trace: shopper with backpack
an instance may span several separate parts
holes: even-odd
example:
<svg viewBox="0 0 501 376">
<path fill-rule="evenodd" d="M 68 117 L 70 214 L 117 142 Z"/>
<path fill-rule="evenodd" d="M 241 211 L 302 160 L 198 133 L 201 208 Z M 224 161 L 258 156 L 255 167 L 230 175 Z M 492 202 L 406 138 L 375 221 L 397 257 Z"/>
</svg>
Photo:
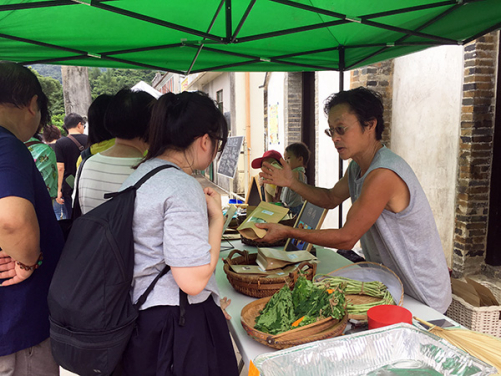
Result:
<svg viewBox="0 0 501 376">
<path fill-rule="evenodd" d="M 214 159 L 219 149 L 224 148 L 228 134 L 226 120 L 213 101 L 201 92 L 184 92 L 180 94 L 169 93 L 162 96 L 154 106 L 150 123 L 149 151 L 145 159 L 124 183 L 123 188 L 129 187 L 150 171 L 162 165 L 171 165 L 176 167 L 162 170 L 145 182 L 137 192 L 134 208 L 133 227 L 135 260 L 132 297 L 134 303 L 167 264 L 172 269 L 159 280 L 140 309 L 136 326 L 123 357 L 124 375 L 228 375 L 238 375 L 236 359 L 224 316 L 219 306 L 219 293 L 214 274 L 219 254 L 223 223 L 220 196 L 210 188 L 203 189 L 192 175 L 193 171 L 206 169 Z M 188 295 L 186 305 L 182 301 L 183 292 Z"/>
</svg>

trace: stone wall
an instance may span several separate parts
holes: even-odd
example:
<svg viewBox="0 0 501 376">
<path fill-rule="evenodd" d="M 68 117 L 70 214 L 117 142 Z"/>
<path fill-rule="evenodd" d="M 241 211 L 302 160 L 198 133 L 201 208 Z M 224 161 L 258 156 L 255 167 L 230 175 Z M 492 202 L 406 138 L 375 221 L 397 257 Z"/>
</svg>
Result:
<svg viewBox="0 0 501 376">
<path fill-rule="evenodd" d="M 493 143 L 495 90 L 499 32 L 493 32 L 477 39 L 464 47 L 464 74 L 463 97 L 461 116 L 461 129 L 458 160 L 458 173 L 455 230 L 453 261 L 453 276 L 458 277 L 478 272 L 484 262 L 486 248 L 489 202 L 491 167 Z"/>
</svg>

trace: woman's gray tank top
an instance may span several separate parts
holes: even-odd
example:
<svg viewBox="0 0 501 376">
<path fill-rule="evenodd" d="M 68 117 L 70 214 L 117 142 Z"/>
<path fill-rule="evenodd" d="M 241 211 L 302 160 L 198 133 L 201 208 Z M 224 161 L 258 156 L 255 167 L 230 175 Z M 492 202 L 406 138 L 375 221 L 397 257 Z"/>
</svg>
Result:
<svg viewBox="0 0 501 376">
<path fill-rule="evenodd" d="M 383 264 L 395 272 L 402 281 L 405 293 L 435 309 L 442 313 L 446 311 L 452 300 L 449 274 L 441 242 L 432 212 L 426 196 L 418 180 L 410 166 L 400 157 L 384 146 L 376 154 L 367 172 L 362 177 L 360 167 L 353 160 L 348 167 L 349 188 L 352 202 L 356 201 L 360 195 L 365 178 L 375 169 L 384 168 L 395 172 L 406 184 L 410 192 L 410 202 L 408 207 L 399 213 L 394 213 L 385 209 L 372 227 L 361 237 L 361 243 L 366 260 Z"/>
</svg>

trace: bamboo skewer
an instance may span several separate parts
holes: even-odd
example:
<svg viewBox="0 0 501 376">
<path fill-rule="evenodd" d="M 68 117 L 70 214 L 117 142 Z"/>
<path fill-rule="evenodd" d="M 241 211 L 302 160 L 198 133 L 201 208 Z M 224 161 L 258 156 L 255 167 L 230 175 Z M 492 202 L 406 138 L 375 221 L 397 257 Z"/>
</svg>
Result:
<svg viewBox="0 0 501 376">
<path fill-rule="evenodd" d="M 501 339 L 482 333 L 460 328 L 453 328 L 445 329 L 434 325 L 424 320 L 418 318 L 414 316 L 415 320 L 430 327 L 429 332 L 448 341 L 448 342 L 475 357 L 497 368 L 498 374 L 501 374 Z"/>
</svg>

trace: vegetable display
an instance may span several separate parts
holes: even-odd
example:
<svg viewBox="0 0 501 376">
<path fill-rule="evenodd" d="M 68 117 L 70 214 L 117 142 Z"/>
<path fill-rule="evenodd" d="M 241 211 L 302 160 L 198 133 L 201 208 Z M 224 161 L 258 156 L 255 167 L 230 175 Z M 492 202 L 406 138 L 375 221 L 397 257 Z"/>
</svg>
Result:
<svg viewBox="0 0 501 376">
<path fill-rule="evenodd" d="M 325 275 L 318 275 L 315 277 L 322 277 L 321 281 L 313 283 L 316 286 L 320 288 L 334 288 L 341 285 L 345 286 L 344 291 L 346 295 L 365 295 L 382 299 L 377 301 L 360 304 L 352 304 L 348 298 L 347 309 L 348 314 L 357 315 L 366 314 L 368 309 L 374 306 L 386 304 L 391 305 L 395 304 L 392 296 L 388 290 L 386 285 L 379 281 L 363 282 L 344 277 Z"/>
<path fill-rule="evenodd" d="M 336 319 L 344 318 L 345 312 L 344 282 L 330 288 L 326 288 L 320 285 L 316 285 L 301 275 L 297 281 L 292 292 L 286 285 L 276 293 L 272 297 L 260 313 L 256 318 L 254 329 L 274 335 L 310 324 L 329 317 Z"/>
</svg>

